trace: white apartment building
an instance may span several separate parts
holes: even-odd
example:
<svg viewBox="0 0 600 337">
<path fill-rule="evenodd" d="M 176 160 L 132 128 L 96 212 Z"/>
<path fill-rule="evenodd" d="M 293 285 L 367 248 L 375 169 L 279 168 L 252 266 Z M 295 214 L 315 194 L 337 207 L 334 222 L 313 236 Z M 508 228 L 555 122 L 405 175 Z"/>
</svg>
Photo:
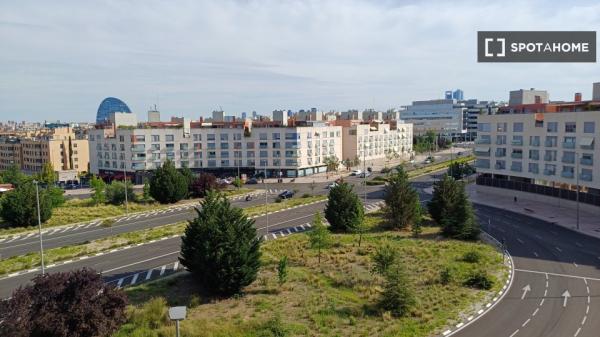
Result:
<svg viewBox="0 0 600 337">
<path fill-rule="evenodd" d="M 222 174 L 236 174 L 238 169 L 243 173 L 266 172 L 267 177 L 290 177 L 303 176 L 326 171 L 325 158 L 331 155 L 342 159 L 342 127 L 329 125 L 322 122 L 310 122 L 300 126 L 282 126 L 276 122 L 252 123 L 247 122 L 211 124 L 189 123 L 185 126 L 178 122 L 152 123 L 135 126 L 126 126 L 94 129 L 89 132 L 91 172 L 103 176 L 115 176 L 120 178 L 124 171 L 136 177 L 136 181 L 141 181 L 145 171 L 157 168 L 169 158 L 178 168 L 187 167 L 195 171 L 211 171 Z"/>
<path fill-rule="evenodd" d="M 479 174 L 478 184 L 515 189 L 557 196 L 561 196 L 561 191 L 568 190 L 567 194 L 571 198 L 578 185 L 588 200 L 597 200 L 600 207 L 600 147 L 597 143 L 600 139 L 600 111 L 586 111 L 573 104 L 573 112 L 516 113 L 488 115 L 480 115 L 478 122 L 478 137 L 475 150 L 477 170 Z M 548 106 L 547 110 L 561 111 L 563 105 L 558 104 L 554 106 Z M 588 101 L 584 104 L 600 104 Z"/>
<path fill-rule="evenodd" d="M 389 153 L 390 157 L 397 153 L 398 158 L 409 159 L 413 153 L 412 148 L 412 124 L 393 121 L 389 123 L 374 122 L 368 123 L 363 123 L 356 121 L 339 120 L 337 125 L 343 125 L 343 150 L 342 159 L 353 159 L 357 157 L 362 161 L 369 161 L 386 158 Z"/>
</svg>

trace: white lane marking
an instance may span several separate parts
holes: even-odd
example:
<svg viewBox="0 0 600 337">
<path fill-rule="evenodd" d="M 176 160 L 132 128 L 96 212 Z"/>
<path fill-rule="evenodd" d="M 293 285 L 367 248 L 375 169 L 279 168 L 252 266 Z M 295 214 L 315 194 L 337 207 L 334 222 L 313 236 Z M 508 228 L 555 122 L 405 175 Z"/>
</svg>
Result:
<svg viewBox="0 0 600 337">
<path fill-rule="evenodd" d="M 574 336 L 577 337 L 581 330 L 581 327 L 579 327 L 575 333 Z"/>
<path fill-rule="evenodd" d="M 562 252 L 562 250 L 558 247 L 554 247 L 560 252 Z"/>
<path fill-rule="evenodd" d="M 535 308 L 537 309 L 533 312 L 532 316 L 534 316 L 538 313 L 539 309 L 540 308 Z"/>
<path fill-rule="evenodd" d="M 530 318 L 526 320 L 522 325 L 522 327 L 524 327 L 529 323 L 531 319 Z"/>
<path fill-rule="evenodd" d="M 118 281 L 117 286 L 117 288 L 121 288 L 122 284 L 124 280 L 124 278 L 120 278 Z"/>
<path fill-rule="evenodd" d="M 273 238 L 276 239 L 277 239 L 277 237 L 275 233 L 272 233 Z"/>
<path fill-rule="evenodd" d="M 176 261 L 173 266 L 173 271 L 176 271 L 179 267 L 179 261 Z"/>
<path fill-rule="evenodd" d="M 514 337 L 519 331 L 519 329 L 518 329 L 512 333 L 509 337 Z"/>
<path fill-rule="evenodd" d="M 164 265 L 161 267 L 160 274 L 158 275 L 163 276 L 164 274 L 166 269 L 166 265 Z"/>
<path fill-rule="evenodd" d="M 534 251 L 533 253 L 535 257 L 539 257 L 538 253 Z"/>
<path fill-rule="evenodd" d="M 600 281 L 600 278 L 595 278 L 578 276 L 574 275 L 556 273 L 539 271 L 524 269 L 515 268 L 515 271 L 531 273 L 538 274 L 545 274 L 555 276 L 565 277 L 579 279 L 586 279 L 594 281 Z"/>
<path fill-rule="evenodd" d="M 179 249 L 178 251 L 168 253 L 157 256 L 143 260 L 142 260 L 125 265 L 106 270 L 103 271 L 103 273 L 108 273 L 117 270 L 129 267 L 138 264 L 148 262 L 154 260 L 171 255 L 178 254 L 180 253 Z"/>
<path fill-rule="evenodd" d="M 573 262 L 574 266 L 577 267 L 578 267 L 577 263 L 575 262 Z"/>
<path fill-rule="evenodd" d="M 132 285 L 136 283 L 139 275 L 139 273 L 136 273 L 133 277 L 130 283 L 130 285 Z"/>
<path fill-rule="evenodd" d="M 145 279 L 145 280 L 149 280 L 151 277 L 153 270 L 154 269 L 149 269 L 147 272 Z"/>
<path fill-rule="evenodd" d="M 582 320 L 581 325 L 584 325 L 587 319 L 587 316 L 584 316 Z"/>
<path fill-rule="evenodd" d="M 545 299 L 542 299 L 539 304 L 539 306 L 542 306 L 544 302 Z"/>
<path fill-rule="evenodd" d="M 520 244 L 524 244 L 524 241 L 519 238 L 517 238 L 517 240 Z"/>
</svg>

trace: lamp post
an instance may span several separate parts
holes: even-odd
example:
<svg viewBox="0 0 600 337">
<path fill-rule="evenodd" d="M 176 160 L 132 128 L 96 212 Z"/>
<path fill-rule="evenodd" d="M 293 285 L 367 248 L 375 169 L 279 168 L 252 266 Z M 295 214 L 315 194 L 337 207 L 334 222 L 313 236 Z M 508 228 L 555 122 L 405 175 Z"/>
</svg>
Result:
<svg viewBox="0 0 600 337">
<path fill-rule="evenodd" d="M 175 321 L 176 325 L 176 337 L 180 337 L 180 321 L 185 319 L 186 317 L 186 307 L 184 306 L 176 306 L 178 307 L 173 307 L 169 308 L 168 312 L 170 320 Z"/>
<path fill-rule="evenodd" d="M 41 267 L 42 275 L 46 274 L 45 273 L 44 255 L 43 248 L 43 242 L 41 226 L 40 201 L 39 203 L 39 183 L 36 179 L 32 182 L 35 184 L 36 190 L 37 215 L 38 219 L 38 227 L 40 242 L 40 249 Z"/>
<path fill-rule="evenodd" d="M 128 201 L 127 184 L 127 176 L 126 167 L 126 163 L 125 163 L 123 171 L 124 175 L 124 182 L 125 196 L 125 200 L 126 214 L 128 214 Z"/>
<path fill-rule="evenodd" d="M 576 227 L 579 232 L 580 229 L 580 214 L 579 210 L 580 206 L 579 199 L 580 190 L 579 175 L 579 153 L 576 152 L 576 173 L 575 171 L 576 177 L 576 183 L 577 187 L 576 194 Z"/>
<path fill-rule="evenodd" d="M 367 194 L 366 175 L 366 141 L 364 142 L 363 151 L 363 178 L 364 198 L 364 202 L 363 202 L 366 206 L 367 200 Z"/>
</svg>

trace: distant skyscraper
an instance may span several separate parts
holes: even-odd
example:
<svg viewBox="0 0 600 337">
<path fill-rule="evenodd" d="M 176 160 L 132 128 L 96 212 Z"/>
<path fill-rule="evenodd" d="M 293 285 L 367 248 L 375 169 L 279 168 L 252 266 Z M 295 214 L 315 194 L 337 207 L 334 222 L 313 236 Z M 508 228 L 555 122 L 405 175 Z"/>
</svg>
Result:
<svg viewBox="0 0 600 337">
<path fill-rule="evenodd" d="M 247 113 L 246 112 L 242 112 L 241 117 L 244 121 L 247 117 Z"/>
<path fill-rule="evenodd" d="M 452 94 L 452 98 L 458 100 L 464 100 L 464 92 L 460 89 L 456 89 Z"/>
<path fill-rule="evenodd" d="M 257 117 L 257 112 L 256 111 L 252 111 L 252 119 L 256 119 Z"/>
<path fill-rule="evenodd" d="M 451 99 L 453 98 L 453 94 L 452 90 L 448 90 L 446 91 L 445 92 L 445 99 Z"/>
</svg>

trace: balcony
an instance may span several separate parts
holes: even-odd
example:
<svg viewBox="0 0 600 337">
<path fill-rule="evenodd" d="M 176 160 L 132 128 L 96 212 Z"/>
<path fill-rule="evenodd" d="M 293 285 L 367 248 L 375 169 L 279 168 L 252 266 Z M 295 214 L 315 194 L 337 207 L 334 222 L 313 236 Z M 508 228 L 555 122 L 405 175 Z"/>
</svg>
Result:
<svg viewBox="0 0 600 337">
<path fill-rule="evenodd" d="M 580 179 L 584 181 L 592 181 L 593 177 L 592 178 L 592 174 L 580 174 Z"/>
<path fill-rule="evenodd" d="M 544 156 L 544 160 L 547 161 L 556 161 L 556 156 L 551 155 L 547 154 Z"/>
<path fill-rule="evenodd" d="M 523 155 L 522 153 L 517 153 L 513 152 L 512 154 L 511 152 L 511 158 L 518 159 L 522 159 Z"/>
<path fill-rule="evenodd" d="M 476 144 L 490 145 L 491 143 L 491 139 L 487 138 L 480 138 L 475 141 Z"/>
<path fill-rule="evenodd" d="M 561 177 L 566 178 L 573 178 L 574 176 L 574 175 L 573 171 L 562 171 L 561 173 Z"/>
<path fill-rule="evenodd" d="M 476 156 L 490 157 L 490 147 L 476 147 L 474 152 Z"/>
<path fill-rule="evenodd" d="M 506 151 L 498 151 L 498 148 L 495 153 L 495 156 L 498 157 L 505 157 L 506 155 Z"/>
<path fill-rule="evenodd" d="M 506 166 L 502 164 L 496 163 L 494 167 L 495 169 L 499 170 L 503 170 L 507 167 Z"/>
<path fill-rule="evenodd" d="M 131 151 L 134 152 L 144 152 L 145 150 L 145 145 L 143 144 L 139 145 L 135 145 L 131 147 Z"/>
<path fill-rule="evenodd" d="M 511 171 L 518 172 L 522 172 L 522 166 L 520 165 L 513 165 L 515 164 L 511 165 Z"/>
<path fill-rule="evenodd" d="M 514 146 L 521 146 L 523 145 L 523 141 L 522 139 L 520 140 L 512 140 L 511 144 Z"/>
<path fill-rule="evenodd" d="M 530 160 L 539 160 L 539 154 L 531 154 L 529 157 Z"/>
<path fill-rule="evenodd" d="M 594 138 L 592 137 L 585 137 L 580 139 L 580 145 L 581 149 L 593 150 L 594 148 Z"/>
<path fill-rule="evenodd" d="M 556 147 L 556 142 L 550 140 L 546 140 L 545 142 L 545 146 L 548 147 Z"/>
<path fill-rule="evenodd" d="M 563 142 L 562 144 L 563 148 L 568 149 L 574 149 L 575 147 L 575 143 L 573 142 Z"/>
<path fill-rule="evenodd" d="M 561 161 L 564 163 L 571 164 L 575 163 L 575 158 L 573 157 L 565 157 L 563 156 Z"/>
<path fill-rule="evenodd" d="M 580 164 L 585 165 L 591 165 L 589 166 L 593 165 L 593 159 L 591 158 L 581 158 L 580 160 Z"/>
<path fill-rule="evenodd" d="M 555 171 L 553 170 L 545 169 L 544 171 L 544 175 L 549 176 L 553 176 L 555 175 Z"/>
<path fill-rule="evenodd" d="M 537 140 L 533 140 L 530 145 L 531 146 L 538 147 L 540 146 L 540 142 L 538 138 Z"/>
<path fill-rule="evenodd" d="M 529 168 L 529 172 L 534 174 L 538 174 L 539 172 L 539 168 L 536 166 L 530 166 Z"/>
<path fill-rule="evenodd" d="M 489 160 L 476 160 L 475 165 L 476 169 L 477 168 L 489 169 L 490 168 L 490 164 Z"/>
</svg>

